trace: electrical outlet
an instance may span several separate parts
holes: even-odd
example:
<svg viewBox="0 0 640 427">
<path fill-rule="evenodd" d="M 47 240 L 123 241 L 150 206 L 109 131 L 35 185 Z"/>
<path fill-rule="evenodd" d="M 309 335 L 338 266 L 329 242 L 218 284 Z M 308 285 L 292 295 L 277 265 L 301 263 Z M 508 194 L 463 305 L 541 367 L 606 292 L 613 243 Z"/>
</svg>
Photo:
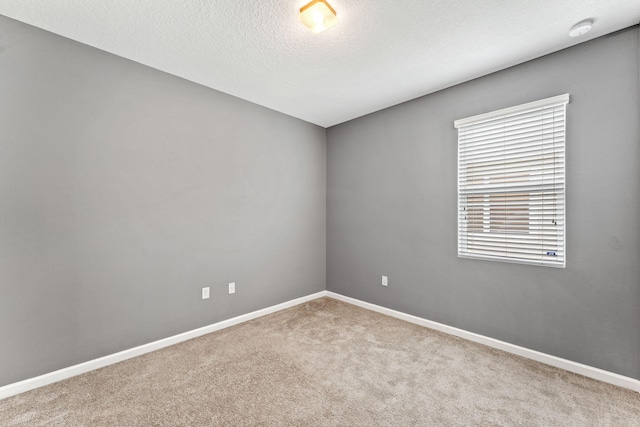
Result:
<svg viewBox="0 0 640 427">
<path fill-rule="evenodd" d="M 230 294 L 234 294 L 235 292 L 235 282 L 232 282 L 228 284 L 228 293 Z"/>
<path fill-rule="evenodd" d="M 202 289 L 202 299 L 209 299 L 210 295 L 210 289 L 209 287 L 205 287 L 203 288 Z"/>
<path fill-rule="evenodd" d="M 388 287 L 388 277 L 386 276 L 382 276 L 381 285 L 386 287 L 387 285 Z"/>
</svg>

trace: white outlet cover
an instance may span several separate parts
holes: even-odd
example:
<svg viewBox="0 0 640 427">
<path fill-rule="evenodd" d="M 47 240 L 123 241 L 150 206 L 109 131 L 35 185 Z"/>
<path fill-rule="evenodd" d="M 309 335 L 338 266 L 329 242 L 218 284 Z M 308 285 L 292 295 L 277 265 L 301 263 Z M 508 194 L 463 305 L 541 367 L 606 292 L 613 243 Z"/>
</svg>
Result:
<svg viewBox="0 0 640 427">
<path fill-rule="evenodd" d="M 210 296 L 210 288 L 208 287 L 203 287 L 202 290 L 202 299 L 208 299 Z"/>
<path fill-rule="evenodd" d="M 235 282 L 232 282 L 228 284 L 228 290 L 229 294 L 234 294 L 235 292 Z"/>
<path fill-rule="evenodd" d="M 382 276 L 382 280 L 381 282 L 382 286 L 388 286 L 388 277 L 386 276 Z"/>
</svg>

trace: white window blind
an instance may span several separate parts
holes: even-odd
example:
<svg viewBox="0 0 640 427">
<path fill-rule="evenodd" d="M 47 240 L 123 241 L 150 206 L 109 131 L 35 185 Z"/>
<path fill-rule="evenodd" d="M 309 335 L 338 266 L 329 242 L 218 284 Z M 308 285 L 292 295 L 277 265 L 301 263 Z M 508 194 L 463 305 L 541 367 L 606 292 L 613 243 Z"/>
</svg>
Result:
<svg viewBox="0 0 640 427">
<path fill-rule="evenodd" d="M 559 267 L 565 267 L 565 163 L 566 107 L 570 96 L 566 94 L 518 106 L 455 121 L 455 126 L 458 130 L 458 256 Z"/>
</svg>

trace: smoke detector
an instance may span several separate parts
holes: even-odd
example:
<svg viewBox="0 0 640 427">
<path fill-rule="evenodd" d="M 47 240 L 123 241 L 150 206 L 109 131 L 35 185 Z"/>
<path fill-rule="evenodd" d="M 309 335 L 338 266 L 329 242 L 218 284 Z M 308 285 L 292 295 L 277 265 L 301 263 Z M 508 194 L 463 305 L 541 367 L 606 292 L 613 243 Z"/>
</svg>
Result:
<svg viewBox="0 0 640 427">
<path fill-rule="evenodd" d="M 569 36 L 572 37 L 577 37 L 582 35 L 586 33 L 591 30 L 593 24 L 593 20 L 589 19 L 580 22 L 577 24 L 573 26 L 569 32 Z"/>
</svg>

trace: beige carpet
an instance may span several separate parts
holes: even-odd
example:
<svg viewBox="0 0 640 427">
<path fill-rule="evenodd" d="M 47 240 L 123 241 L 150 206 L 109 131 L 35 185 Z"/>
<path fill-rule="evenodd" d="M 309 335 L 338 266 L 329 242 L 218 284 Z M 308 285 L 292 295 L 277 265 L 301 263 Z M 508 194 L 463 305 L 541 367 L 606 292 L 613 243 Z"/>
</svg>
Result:
<svg viewBox="0 0 640 427">
<path fill-rule="evenodd" d="M 390 426 L 503 425 L 640 426 L 640 394 L 583 377 L 330 299 L 323 298 L 171 347 L 0 401 L 0 426 L 264 426 L 271 425 L 314 426 Z"/>
</svg>

